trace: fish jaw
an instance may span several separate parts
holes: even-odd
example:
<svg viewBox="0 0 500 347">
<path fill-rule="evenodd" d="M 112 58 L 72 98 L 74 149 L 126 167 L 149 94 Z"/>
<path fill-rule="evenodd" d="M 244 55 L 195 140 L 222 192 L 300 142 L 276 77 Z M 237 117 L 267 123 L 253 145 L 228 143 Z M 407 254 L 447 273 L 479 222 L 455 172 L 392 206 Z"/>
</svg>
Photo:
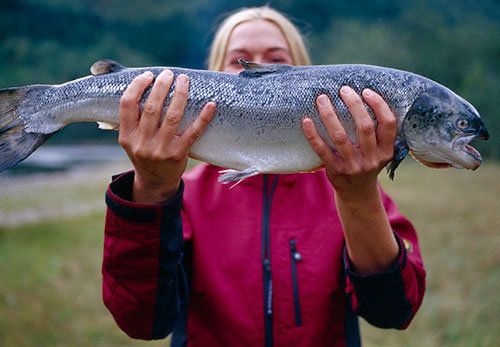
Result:
<svg viewBox="0 0 500 347">
<path fill-rule="evenodd" d="M 462 136 L 458 137 L 448 144 L 438 145 L 426 150 L 422 149 L 414 149 L 410 150 L 410 153 L 415 160 L 425 166 L 433 168 L 447 168 L 452 167 L 462 169 L 476 170 L 482 164 L 482 158 L 479 152 L 468 143 L 478 136 L 473 135 L 471 136 Z"/>
</svg>

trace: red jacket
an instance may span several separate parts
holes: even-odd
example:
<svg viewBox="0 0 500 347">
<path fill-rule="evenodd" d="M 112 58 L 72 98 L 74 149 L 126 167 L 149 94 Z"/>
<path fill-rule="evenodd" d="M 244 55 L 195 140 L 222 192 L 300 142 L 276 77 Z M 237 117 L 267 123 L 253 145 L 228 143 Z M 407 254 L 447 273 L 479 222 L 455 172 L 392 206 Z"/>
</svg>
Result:
<svg viewBox="0 0 500 347">
<path fill-rule="evenodd" d="M 359 344 L 358 314 L 372 324 L 384 328 L 406 328 L 421 303 L 425 287 L 425 276 L 415 232 L 411 224 L 398 211 L 394 203 L 383 193 L 383 201 L 391 224 L 400 245 L 400 256 L 390 271 L 362 277 L 351 270 L 342 232 L 334 201 L 334 192 L 323 171 L 307 174 L 277 175 L 262 175 L 249 178 L 232 189 L 217 182 L 218 168 L 203 163 L 185 175 L 177 196 L 163 205 L 146 206 L 130 202 L 133 173 L 122 175 L 114 180 L 107 192 L 108 211 L 106 220 L 103 271 L 103 292 L 104 302 L 121 328 L 132 337 L 144 339 L 162 338 L 174 331 L 173 345 L 182 345 L 187 340 L 189 346 L 323 346 Z"/>
</svg>

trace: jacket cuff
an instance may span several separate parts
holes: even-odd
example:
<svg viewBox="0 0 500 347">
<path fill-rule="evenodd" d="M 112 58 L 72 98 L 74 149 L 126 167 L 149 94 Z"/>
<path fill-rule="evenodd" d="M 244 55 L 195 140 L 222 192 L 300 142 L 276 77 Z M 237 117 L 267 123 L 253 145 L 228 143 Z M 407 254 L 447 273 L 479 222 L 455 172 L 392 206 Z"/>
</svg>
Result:
<svg viewBox="0 0 500 347">
<path fill-rule="evenodd" d="M 113 176 L 112 181 L 106 193 L 106 202 L 107 206 L 115 215 L 128 221 L 140 223 L 152 223 L 158 220 L 165 211 L 175 214 L 179 213 L 182 207 L 182 199 L 184 188 L 184 183 L 182 179 L 179 188 L 175 196 L 170 200 L 162 204 L 155 204 L 151 205 L 132 202 L 133 183 L 135 174 L 133 170 L 125 173 Z"/>
<path fill-rule="evenodd" d="M 400 237 L 395 232 L 395 236 L 399 246 L 399 255 L 393 267 L 387 271 L 366 275 L 362 275 L 355 272 L 348 256 L 346 247 L 344 250 L 344 257 L 345 269 L 348 279 L 347 284 L 352 308 L 355 313 L 363 317 L 370 323 L 375 326 L 383 328 L 400 328 L 404 327 L 414 314 L 411 304 L 406 295 L 404 282 L 402 273 L 407 263 L 407 253 L 404 245 Z"/>
</svg>

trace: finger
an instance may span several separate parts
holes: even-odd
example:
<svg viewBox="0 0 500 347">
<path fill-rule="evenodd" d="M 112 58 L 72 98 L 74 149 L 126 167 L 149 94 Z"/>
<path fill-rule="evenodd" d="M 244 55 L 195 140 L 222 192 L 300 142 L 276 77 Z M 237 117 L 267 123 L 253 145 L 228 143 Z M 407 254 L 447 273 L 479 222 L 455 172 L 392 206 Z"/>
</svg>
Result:
<svg viewBox="0 0 500 347">
<path fill-rule="evenodd" d="M 208 102 L 204 107 L 197 118 L 195 120 L 184 132 L 181 137 L 181 143 L 185 151 L 189 151 L 194 142 L 201 136 L 207 127 L 212 118 L 215 113 L 216 108 L 216 104 L 212 102 Z"/>
<path fill-rule="evenodd" d="M 360 96 L 351 88 L 347 86 L 343 86 L 340 91 L 340 95 L 348 108 L 355 123 L 357 131 L 357 135 L 359 146 L 364 156 L 368 156 L 371 154 L 375 153 L 377 145 L 376 141 L 374 120 L 373 120 L 366 109 Z"/>
<path fill-rule="evenodd" d="M 187 101 L 188 94 L 189 88 L 189 79 L 186 75 L 182 74 L 177 77 L 177 78 L 173 96 L 164 118 L 162 122 L 161 127 L 163 134 L 169 136 L 173 136 L 175 133 L 182 118 Z"/>
<path fill-rule="evenodd" d="M 141 115 L 140 124 L 141 130 L 150 135 L 155 133 L 159 126 L 165 100 L 167 96 L 173 80 L 173 73 L 169 70 L 164 70 L 157 76 L 150 93 L 146 101 Z"/>
<path fill-rule="evenodd" d="M 153 73 L 148 71 L 134 78 L 134 79 L 127 88 L 120 99 L 119 113 L 120 131 L 121 134 L 127 134 L 136 127 L 139 119 L 139 102 L 145 90 L 151 83 L 153 79 Z"/>
<path fill-rule="evenodd" d="M 309 118 L 302 119 L 302 126 L 304 134 L 309 143 L 312 148 L 323 162 L 327 168 L 333 169 L 340 164 L 340 158 L 333 152 L 322 138 L 318 132 L 316 127 L 313 121 Z"/>
<path fill-rule="evenodd" d="M 317 107 L 326 129 L 333 143 L 335 149 L 344 160 L 351 160 L 354 156 L 354 149 L 345 129 L 339 119 L 328 96 L 324 95 L 320 95 L 317 99 Z"/>
<path fill-rule="evenodd" d="M 366 102 L 374 112 L 378 122 L 377 133 L 377 138 L 379 147 L 384 153 L 388 153 L 392 156 L 394 148 L 394 143 L 396 138 L 397 124 L 397 120 L 394 114 L 382 97 L 369 89 L 365 89 L 363 92 L 363 97 Z"/>
</svg>

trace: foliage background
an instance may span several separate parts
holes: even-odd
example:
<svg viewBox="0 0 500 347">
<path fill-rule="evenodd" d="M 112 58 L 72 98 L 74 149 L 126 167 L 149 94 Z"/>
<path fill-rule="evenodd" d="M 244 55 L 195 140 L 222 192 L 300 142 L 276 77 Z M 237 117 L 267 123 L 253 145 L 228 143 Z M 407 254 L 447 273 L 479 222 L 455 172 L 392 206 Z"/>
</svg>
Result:
<svg viewBox="0 0 500 347">
<path fill-rule="evenodd" d="M 214 29 L 226 14 L 244 6 L 269 4 L 290 16 L 304 33 L 308 42 L 314 64 L 363 63 L 387 66 L 411 71 L 433 79 L 451 88 L 474 104 L 485 120 L 491 136 L 489 142 L 477 144 L 480 151 L 487 156 L 498 158 L 500 154 L 500 140 L 496 135 L 500 129 L 500 116 L 497 105 L 500 99 L 500 2 L 493 0 L 418 0 L 366 0 L 362 1 L 318 0 L 313 1 L 293 0 L 246 1 L 238 0 L 195 0 L 191 1 L 175 0 L 164 1 L 148 0 L 3 0 L 0 4 L 0 88 L 37 83 L 59 83 L 86 75 L 92 63 L 100 58 L 110 58 L 129 66 L 145 66 L 158 65 L 203 68 Z M 114 140 L 115 134 L 96 131 L 94 125 L 72 125 L 51 140 L 57 142 L 96 139 Z"/>
</svg>

